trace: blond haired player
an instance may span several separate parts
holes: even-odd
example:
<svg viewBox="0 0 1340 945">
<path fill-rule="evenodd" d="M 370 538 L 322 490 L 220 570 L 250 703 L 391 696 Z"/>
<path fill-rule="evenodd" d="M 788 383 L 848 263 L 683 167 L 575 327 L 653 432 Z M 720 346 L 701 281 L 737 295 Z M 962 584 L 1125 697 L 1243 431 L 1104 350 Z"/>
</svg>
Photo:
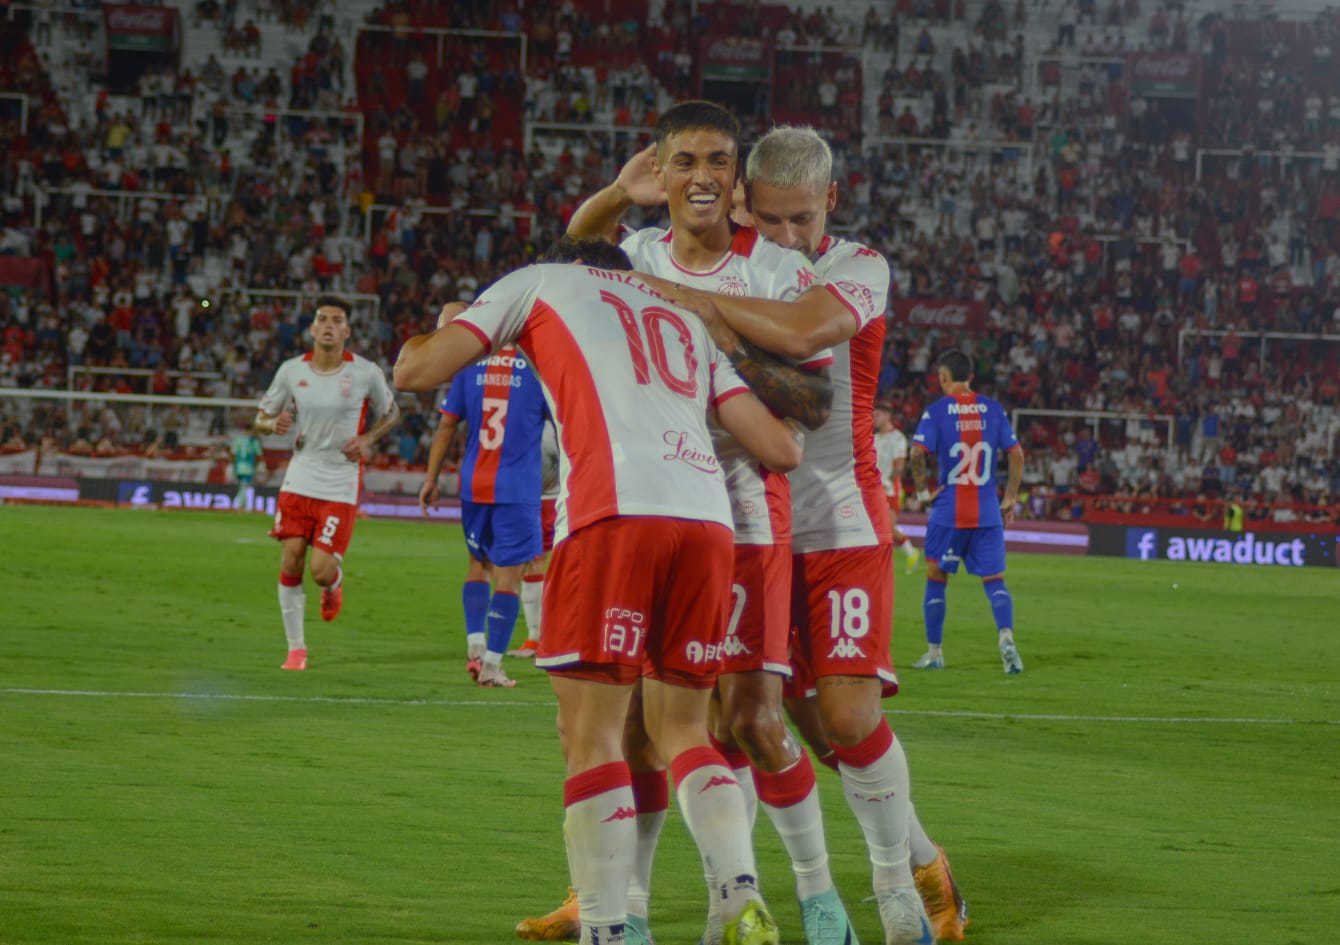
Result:
<svg viewBox="0 0 1340 945">
<path fill-rule="evenodd" d="M 874 455 L 872 411 L 885 329 L 884 314 L 890 279 L 887 261 L 871 248 L 825 234 L 826 218 L 838 200 L 829 147 L 811 128 L 778 128 L 766 135 L 751 150 L 746 170 L 750 212 L 759 231 L 782 245 L 805 251 L 813 261 L 822 291 L 811 290 L 793 303 L 729 297 L 663 287 L 692 310 L 721 316 L 738 332 L 764 349 L 799 359 L 827 346 L 833 350 L 834 399 L 830 422 L 809 436 L 805 463 L 792 473 L 794 572 L 792 622 L 801 631 L 792 655 L 796 668 L 794 693 L 816 701 L 819 726 L 801 724 L 804 731 L 818 730 L 835 755 L 849 805 L 865 833 L 886 945 L 923 945 L 933 940 L 932 926 L 945 939 L 962 938 L 965 911 L 943 854 L 921 831 L 911 803 L 907 760 L 883 713 L 882 698 L 898 691 L 889 653 L 893 611 L 892 539 L 887 503 Z M 789 702 L 803 718 L 802 702 Z"/>
</svg>

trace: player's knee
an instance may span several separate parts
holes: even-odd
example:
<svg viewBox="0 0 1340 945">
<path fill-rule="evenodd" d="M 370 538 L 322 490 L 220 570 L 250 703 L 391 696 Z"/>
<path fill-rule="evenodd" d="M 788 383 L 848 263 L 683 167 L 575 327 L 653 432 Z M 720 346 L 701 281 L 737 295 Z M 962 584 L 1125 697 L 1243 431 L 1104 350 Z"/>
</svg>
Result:
<svg viewBox="0 0 1340 945">
<path fill-rule="evenodd" d="M 335 582 L 339 569 L 338 562 L 332 558 L 321 558 L 314 556 L 311 562 L 310 572 L 313 579 L 318 585 L 327 586 Z"/>
<path fill-rule="evenodd" d="M 849 747 L 859 744 L 867 738 L 878 726 L 882 716 L 877 705 L 873 708 L 863 703 L 853 701 L 824 706 L 822 719 L 825 737 L 829 744 L 834 746 Z"/>
<path fill-rule="evenodd" d="M 770 758 L 783 753 L 788 740 L 788 731 L 779 712 L 759 706 L 749 706 L 742 711 L 738 711 L 731 720 L 729 731 L 736 744 L 752 758 Z"/>
</svg>

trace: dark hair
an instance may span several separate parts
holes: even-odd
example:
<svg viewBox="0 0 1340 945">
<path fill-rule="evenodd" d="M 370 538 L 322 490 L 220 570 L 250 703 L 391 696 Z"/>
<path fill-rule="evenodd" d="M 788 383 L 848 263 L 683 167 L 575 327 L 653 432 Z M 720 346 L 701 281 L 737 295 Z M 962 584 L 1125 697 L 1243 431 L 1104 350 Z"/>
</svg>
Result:
<svg viewBox="0 0 1340 945">
<path fill-rule="evenodd" d="M 972 362 L 968 355 L 958 348 L 951 348 L 940 354 L 936 362 L 937 367 L 944 368 L 949 372 L 952 380 L 956 382 L 967 382 L 972 378 L 973 374 Z"/>
<path fill-rule="evenodd" d="M 347 299 L 342 296 L 328 293 L 317 297 L 313 310 L 314 312 L 323 307 L 335 307 L 343 310 L 347 320 L 352 316 L 352 305 Z"/>
<path fill-rule="evenodd" d="M 704 100 L 688 100 L 672 106 L 659 119 L 654 127 L 654 139 L 658 149 L 670 136 L 694 129 L 707 129 L 717 131 L 730 137 L 739 148 L 741 134 L 741 125 L 734 113 L 719 104 Z"/>
<path fill-rule="evenodd" d="M 628 271 L 634 268 L 627 254 L 619 247 L 603 239 L 576 239 L 564 236 L 554 242 L 538 261 L 544 263 L 571 263 L 579 261 L 594 268 L 616 271 Z"/>
</svg>

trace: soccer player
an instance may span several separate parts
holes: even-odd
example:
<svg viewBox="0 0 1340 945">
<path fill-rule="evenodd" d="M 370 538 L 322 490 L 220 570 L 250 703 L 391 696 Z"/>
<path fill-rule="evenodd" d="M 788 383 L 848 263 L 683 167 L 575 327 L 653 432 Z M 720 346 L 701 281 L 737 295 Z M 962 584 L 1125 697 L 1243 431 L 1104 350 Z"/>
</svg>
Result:
<svg viewBox="0 0 1340 945">
<path fill-rule="evenodd" d="M 791 856 L 803 920 L 811 943 L 842 942 L 849 929 L 847 914 L 831 878 L 814 773 L 810 760 L 787 728 L 783 713 L 782 680 L 790 674 L 788 651 L 791 552 L 789 483 L 785 477 L 760 468 L 728 433 L 715 436 L 731 497 L 735 528 L 734 605 L 725 643 L 725 659 L 719 680 L 720 716 L 714 730 L 742 786 L 753 787 Z M 739 122 L 728 110 L 710 102 L 688 101 L 669 108 L 656 125 L 654 146 L 638 154 L 622 169 L 616 181 L 589 198 L 572 217 L 568 233 L 589 236 L 609 235 L 630 206 L 667 204 L 670 229 L 648 228 L 629 234 L 621 244 L 638 270 L 664 277 L 663 286 L 691 285 L 705 294 L 746 295 L 789 301 L 813 291 L 814 273 L 804 255 L 760 239 L 757 230 L 731 224 L 732 196 L 738 174 Z M 802 370 L 773 371 L 781 363 L 739 336 L 723 322 L 708 318 L 709 331 L 756 393 L 776 411 L 801 419 L 813 430 L 827 419 L 831 398 L 830 353 L 819 346 L 791 362 Z M 648 786 L 638 804 L 643 849 L 633 881 L 631 908 L 639 919 L 646 914 L 652 857 L 664 808 L 645 800 L 658 794 Z M 718 919 L 710 899 L 705 945 L 717 945 Z"/>
<path fill-rule="evenodd" d="M 557 429 L 561 457 L 554 557 L 546 590 L 549 606 L 536 664 L 548 670 L 555 690 L 567 768 L 564 833 L 584 944 L 651 941 L 628 917 L 629 880 L 637 850 L 633 781 L 621 741 L 634 683 L 641 679 L 641 707 L 652 744 L 674 771 L 681 812 L 704 858 L 718 867 L 715 895 L 720 902 L 728 942 L 776 944 L 777 930 L 759 894 L 742 790 L 723 758 L 709 745 L 706 726 L 710 691 L 717 675 L 731 590 L 732 522 L 724 475 L 706 424 L 707 408 L 761 463 L 783 472 L 801 460 L 799 438 L 750 393 L 696 318 L 678 312 L 627 271 L 628 257 L 607 242 L 559 243 L 556 257 L 584 260 L 588 265 L 535 265 L 508 275 L 483 294 L 470 309 L 432 334 L 408 340 L 394 368 L 397 387 L 428 390 L 489 350 L 515 342 L 540 375 Z"/>
<path fill-rule="evenodd" d="M 938 484 L 927 525 L 924 549 L 928 572 L 923 608 L 928 651 L 912 665 L 917 668 L 939 669 L 944 667 L 942 645 L 948 579 L 962 562 L 969 573 L 980 576 L 998 628 L 998 647 L 1006 675 L 1020 674 L 1024 668 L 1013 638 L 1013 602 L 1004 580 L 1005 560 L 1004 526 L 1013 520 L 1024 468 L 1024 453 L 999 402 L 971 391 L 972 361 L 962 350 L 950 349 L 937 358 L 937 373 L 944 396 L 925 408 L 914 435 L 911 467 L 918 498 L 924 505 L 933 500 L 928 488 L 927 454 L 937 457 Z M 1002 499 L 997 499 L 997 461 L 1002 452 L 1008 458 L 1008 478 Z"/>
<path fill-rule="evenodd" d="M 825 234 L 826 218 L 838 199 L 829 146 L 810 128 L 778 128 L 763 137 L 751 151 L 745 172 L 751 213 L 759 232 L 780 244 L 802 250 L 813 259 L 820 286 L 789 304 L 663 288 L 696 312 L 714 310 L 737 331 L 763 348 L 799 358 L 828 345 L 833 351 L 834 402 L 830 421 L 808 437 L 806 461 L 792 474 L 794 573 L 791 621 L 799 633 L 791 654 L 796 670 L 790 692 L 809 699 L 789 699 L 802 730 L 808 732 L 821 757 L 831 745 L 849 804 L 867 839 L 878 906 L 888 945 L 930 942 L 933 922 L 943 938 L 962 939 L 963 907 L 942 852 L 924 836 L 910 802 L 910 782 L 905 754 L 883 715 L 881 699 L 898 691 L 889 651 L 893 611 L 892 539 L 887 503 L 875 461 L 872 410 L 885 329 L 884 313 L 890 279 L 887 262 L 872 249 Z M 807 724 L 812 705 L 817 703 L 818 725 Z"/>
<path fill-rule="evenodd" d="M 900 549 L 906 560 L 906 570 L 909 575 L 914 572 L 920 560 L 920 553 L 902 530 L 897 527 L 897 514 L 901 509 L 903 489 L 902 481 L 908 453 L 908 439 L 892 421 L 892 408 L 885 402 L 875 402 L 874 409 L 875 447 L 877 467 L 880 473 L 888 503 L 893 544 Z"/>
<path fill-rule="evenodd" d="M 438 474 L 460 423 L 466 426 L 466 445 L 460 472 L 461 521 L 470 562 L 462 593 L 467 639 L 467 671 L 482 688 L 513 688 L 515 683 L 501 667 L 519 615 L 522 574 L 527 564 L 542 553 L 540 443 L 547 411 L 539 381 L 524 354 L 506 345 L 455 376 L 442 403 L 419 500 L 424 513 L 438 501 Z M 465 307 L 452 305 L 453 313 Z"/>
<path fill-rule="evenodd" d="M 254 423 L 249 423 L 243 433 L 234 438 L 231 445 L 234 473 L 238 488 L 233 503 L 234 509 L 241 511 L 246 509 L 247 492 L 252 486 L 258 460 L 262 451 L 262 445 L 255 433 Z"/>
<path fill-rule="evenodd" d="M 305 670 L 307 659 L 304 625 L 305 598 L 303 577 L 309 546 L 311 550 L 310 576 L 322 588 L 320 613 L 324 621 L 334 620 L 342 606 L 342 561 L 353 532 L 362 467 L 374 444 L 397 424 L 400 412 L 388 382 L 378 366 L 344 348 L 350 333 L 350 304 L 338 295 L 319 296 L 310 330 L 313 350 L 283 362 L 262 399 L 253 426 L 258 434 L 297 432 L 294 450 L 282 483 L 270 535 L 280 541 L 282 550 L 278 597 L 289 652 L 283 670 Z M 364 427 L 369 407 L 376 419 L 370 430 Z"/>
</svg>

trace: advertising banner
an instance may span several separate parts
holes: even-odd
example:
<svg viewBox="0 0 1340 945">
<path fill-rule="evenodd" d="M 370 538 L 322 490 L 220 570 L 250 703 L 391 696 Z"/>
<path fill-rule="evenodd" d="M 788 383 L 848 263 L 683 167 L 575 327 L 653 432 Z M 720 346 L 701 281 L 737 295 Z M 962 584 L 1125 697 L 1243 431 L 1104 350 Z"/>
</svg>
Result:
<svg viewBox="0 0 1340 945">
<path fill-rule="evenodd" d="M 700 48 L 701 78 L 706 81 L 767 82 L 771 75 L 771 50 L 768 42 L 758 38 L 729 36 L 708 36 L 701 41 Z"/>
<path fill-rule="evenodd" d="M 890 301 L 895 323 L 912 327 L 932 327 L 976 331 L 984 329 L 986 325 L 987 306 L 984 302 L 973 300 L 923 299 L 896 298 Z"/>
<path fill-rule="evenodd" d="M 1123 557 L 1140 560 L 1162 560 L 1176 562 L 1199 562 L 1276 567 L 1335 566 L 1340 563 L 1337 554 L 1339 535 L 1261 532 L 1229 532 L 1201 529 L 1180 529 L 1140 526 L 1111 526 L 1091 525 L 1090 554 Z"/>
<path fill-rule="evenodd" d="M 1146 98 L 1159 97 L 1195 98 L 1199 95 L 1200 77 L 1200 58 L 1197 54 L 1168 52 L 1146 52 L 1127 55 L 1127 66 L 1130 94 Z"/>
<path fill-rule="evenodd" d="M 162 6 L 145 6 L 130 4 L 107 4 L 103 7 L 107 46 L 108 50 L 119 50 L 145 52 L 161 52 L 178 49 L 179 44 L 179 14 L 177 8 Z"/>
</svg>

